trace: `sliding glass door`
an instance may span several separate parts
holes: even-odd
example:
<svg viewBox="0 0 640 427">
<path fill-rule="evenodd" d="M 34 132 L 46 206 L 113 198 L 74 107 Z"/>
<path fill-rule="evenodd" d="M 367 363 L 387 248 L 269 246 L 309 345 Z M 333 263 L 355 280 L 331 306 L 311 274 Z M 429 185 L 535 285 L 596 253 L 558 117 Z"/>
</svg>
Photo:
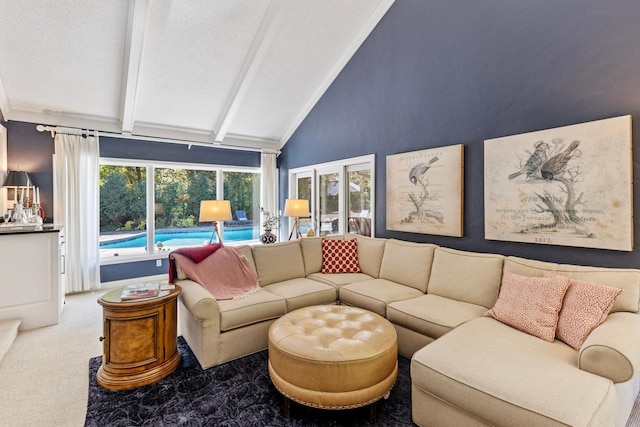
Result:
<svg viewBox="0 0 640 427">
<path fill-rule="evenodd" d="M 290 197 L 310 200 L 311 218 L 300 218 L 300 228 L 303 235 L 310 235 L 309 231 L 313 230 L 313 236 L 325 236 L 349 233 L 369 236 L 373 236 L 374 230 L 373 222 L 375 205 L 374 200 L 374 175 L 375 157 L 371 155 L 358 158 L 294 169 L 290 171 Z"/>
<path fill-rule="evenodd" d="M 313 176 L 309 173 L 300 173 L 296 179 L 296 193 L 294 198 L 309 200 L 310 211 L 312 214 L 314 210 L 313 203 L 312 193 L 313 183 Z M 312 230 L 312 234 L 315 234 L 313 214 L 311 217 L 305 218 L 299 218 L 299 226 L 301 234 L 304 236 L 308 235 L 310 230 Z"/>
<path fill-rule="evenodd" d="M 371 203 L 371 169 L 366 165 L 357 165 L 347 168 L 347 186 L 349 190 L 349 194 L 347 198 L 348 226 L 348 233 L 357 234 L 367 236 L 372 236 L 371 217 L 372 206 Z"/>
<path fill-rule="evenodd" d="M 320 231 L 319 235 L 323 236 L 335 234 L 342 234 L 341 220 L 342 188 L 341 172 L 330 172 L 323 173 L 319 173 L 319 189 L 317 197 L 318 203 L 320 226 Z"/>
</svg>

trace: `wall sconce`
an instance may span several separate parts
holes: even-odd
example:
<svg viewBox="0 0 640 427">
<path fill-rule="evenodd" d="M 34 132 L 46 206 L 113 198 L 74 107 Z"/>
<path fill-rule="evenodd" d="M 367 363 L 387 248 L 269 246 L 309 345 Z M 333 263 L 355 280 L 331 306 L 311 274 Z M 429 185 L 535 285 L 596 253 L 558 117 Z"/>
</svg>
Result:
<svg viewBox="0 0 640 427">
<path fill-rule="evenodd" d="M 284 216 L 290 217 L 294 217 L 294 225 L 289 236 L 290 241 L 295 231 L 296 239 L 302 237 L 299 228 L 299 217 L 310 217 L 309 202 L 307 199 L 286 199 L 285 202 L 284 212 Z"/>
<path fill-rule="evenodd" d="M 205 200 L 200 202 L 200 207 L 199 222 L 206 222 L 213 221 L 213 227 L 214 227 L 211 238 L 209 243 L 212 243 L 214 235 L 217 235 L 218 242 L 222 244 L 222 239 L 219 232 L 218 225 L 218 221 L 228 221 L 232 219 L 232 215 L 230 205 L 230 201 L 226 200 Z"/>
</svg>

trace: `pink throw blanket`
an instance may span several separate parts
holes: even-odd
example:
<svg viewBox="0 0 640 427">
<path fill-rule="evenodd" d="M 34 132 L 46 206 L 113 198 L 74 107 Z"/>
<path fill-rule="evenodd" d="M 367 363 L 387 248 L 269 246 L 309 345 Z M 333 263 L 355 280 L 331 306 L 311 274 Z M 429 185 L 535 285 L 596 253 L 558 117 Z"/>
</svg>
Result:
<svg viewBox="0 0 640 427">
<path fill-rule="evenodd" d="M 216 300 L 224 300 L 233 299 L 258 290 L 258 278 L 244 256 L 234 248 L 222 246 L 199 262 L 195 262 L 187 256 L 175 252 L 171 255 L 189 278 L 201 285 L 211 293 Z"/>
<path fill-rule="evenodd" d="M 172 284 L 177 277 L 177 272 L 174 254 L 180 254 L 185 256 L 196 263 L 198 263 L 209 256 L 217 250 L 222 247 L 221 242 L 200 247 L 189 247 L 176 249 L 169 254 L 169 267 L 168 271 L 169 281 Z"/>
</svg>

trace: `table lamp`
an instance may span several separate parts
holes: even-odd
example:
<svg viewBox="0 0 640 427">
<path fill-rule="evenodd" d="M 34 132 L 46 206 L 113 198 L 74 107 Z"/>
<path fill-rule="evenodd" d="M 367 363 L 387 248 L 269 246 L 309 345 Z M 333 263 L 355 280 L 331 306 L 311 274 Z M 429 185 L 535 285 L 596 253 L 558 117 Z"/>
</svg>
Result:
<svg viewBox="0 0 640 427">
<path fill-rule="evenodd" d="M 232 219 L 232 215 L 230 205 L 230 201 L 226 200 L 203 200 L 200 204 L 199 222 L 206 222 L 213 221 L 213 227 L 214 227 L 211 238 L 209 243 L 212 243 L 214 235 L 217 235 L 219 244 L 223 242 L 218 229 L 218 221 L 227 221 Z"/>
<path fill-rule="evenodd" d="M 285 202 L 284 212 L 284 216 L 290 217 L 294 217 L 294 225 L 289 236 L 289 240 L 291 240 L 295 230 L 296 238 L 300 238 L 301 234 L 299 228 L 299 217 L 310 217 L 309 206 L 309 200 L 305 199 L 286 199 Z"/>
<path fill-rule="evenodd" d="M 17 202 L 17 191 L 19 187 L 25 187 L 34 186 L 27 172 L 23 171 L 9 171 L 3 183 L 3 187 L 12 187 L 15 189 L 14 198 Z M 19 201 L 23 204 L 23 199 Z"/>
</svg>

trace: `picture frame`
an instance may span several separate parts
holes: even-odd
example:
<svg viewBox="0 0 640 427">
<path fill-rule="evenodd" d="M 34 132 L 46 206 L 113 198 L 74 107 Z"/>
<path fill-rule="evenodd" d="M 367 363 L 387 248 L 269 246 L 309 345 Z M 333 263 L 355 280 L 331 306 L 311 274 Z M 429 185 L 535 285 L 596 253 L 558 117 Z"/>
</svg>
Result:
<svg viewBox="0 0 640 427">
<path fill-rule="evenodd" d="M 459 237 L 463 236 L 463 202 L 464 146 L 459 144 L 391 155 L 386 156 L 386 226 L 388 230 Z"/>
<path fill-rule="evenodd" d="M 522 134 L 484 140 L 484 187 L 485 239 L 493 240 L 629 251 L 633 251 L 633 196 L 631 115 L 617 117 Z"/>
</svg>

